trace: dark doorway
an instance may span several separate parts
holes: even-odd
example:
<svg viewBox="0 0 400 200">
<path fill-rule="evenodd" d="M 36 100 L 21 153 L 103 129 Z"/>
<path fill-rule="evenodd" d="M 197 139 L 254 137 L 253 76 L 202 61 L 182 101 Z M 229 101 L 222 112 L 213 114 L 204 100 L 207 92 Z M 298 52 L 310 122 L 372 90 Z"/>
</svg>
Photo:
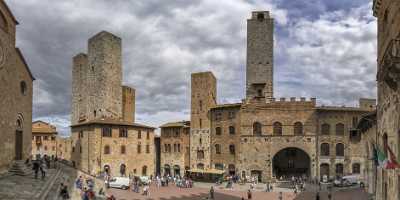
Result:
<svg viewBox="0 0 400 200">
<path fill-rule="evenodd" d="M 174 176 L 180 176 L 180 167 L 177 165 L 175 165 L 174 168 Z"/>
<path fill-rule="evenodd" d="M 310 159 L 306 152 L 298 148 L 286 148 L 284 149 L 279 151 L 273 158 L 273 173 L 278 179 L 283 178 L 290 178 L 293 176 L 298 177 L 306 175 L 308 178 L 310 174 Z"/>
<path fill-rule="evenodd" d="M 104 172 L 107 174 L 105 175 L 110 175 L 110 166 L 109 165 L 105 165 L 104 168 Z"/>
<path fill-rule="evenodd" d="M 120 172 L 121 176 L 126 176 L 126 165 L 125 164 L 121 164 L 120 167 Z"/>
<path fill-rule="evenodd" d="M 165 164 L 164 167 L 164 175 L 166 176 L 171 175 L 171 170 L 169 165 L 167 164 Z"/>
<path fill-rule="evenodd" d="M 23 132 L 18 130 L 16 131 L 15 144 L 15 160 L 22 160 L 23 144 Z"/>
<path fill-rule="evenodd" d="M 324 163 L 320 165 L 320 175 L 321 181 L 324 181 L 325 182 L 329 180 L 329 178 L 330 172 L 329 174 L 330 169 L 329 164 L 325 163 Z"/>
<path fill-rule="evenodd" d="M 260 170 L 252 170 L 251 173 L 252 178 L 253 177 L 257 177 L 257 179 L 260 183 L 262 180 L 262 171 Z"/>
</svg>

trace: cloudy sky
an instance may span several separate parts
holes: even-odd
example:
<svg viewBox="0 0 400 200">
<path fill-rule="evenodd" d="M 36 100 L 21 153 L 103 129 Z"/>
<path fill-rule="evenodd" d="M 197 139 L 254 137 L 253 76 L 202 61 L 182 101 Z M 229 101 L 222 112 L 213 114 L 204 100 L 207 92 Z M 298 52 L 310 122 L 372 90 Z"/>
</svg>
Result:
<svg viewBox="0 0 400 200">
<path fill-rule="evenodd" d="M 54 123 L 62 134 L 69 135 L 72 57 L 78 53 L 87 51 L 87 39 L 103 29 L 120 36 L 123 41 L 123 83 L 136 88 L 137 93 L 136 104 L 138 122 L 158 126 L 167 121 L 189 119 L 190 87 L 190 73 L 211 70 L 218 78 L 218 99 L 219 103 L 238 102 L 244 97 L 245 89 L 246 22 L 253 10 L 269 10 L 275 19 L 275 36 L 274 91 L 276 97 L 317 97 L 318 105 L 339 105 L 356 106 L 359 97 L 376 97 L 376 88 L 375 78 L 376 70 L 376 21 L 371 12 L 372 0 L 218 0 L 141 0 L 56 0 L 5 0 L 20 23 L 17 30 L 17 44 L 21 49 L 36 79 L 35 83 L 33 116 L 34 120 L 41 119 Z"/>
</svg>

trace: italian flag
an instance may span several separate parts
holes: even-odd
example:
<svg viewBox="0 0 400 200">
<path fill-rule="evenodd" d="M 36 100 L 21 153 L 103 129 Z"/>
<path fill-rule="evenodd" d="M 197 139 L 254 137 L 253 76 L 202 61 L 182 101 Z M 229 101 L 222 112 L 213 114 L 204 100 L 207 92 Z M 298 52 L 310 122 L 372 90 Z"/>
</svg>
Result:
<svg viewBox="0 0 400 200">
<path fill-rule="evenodd" d="M 375 158 L 377 161 L 379 169 L 380 168 L 386 169 L 388 162 L 388 160 L 385 154 L 378 148 L 376 148 L 376 158 Z"/>
<path fill-rule="evenodd" d="M 390 158 L 387 163 L 386 168 L 387 169 L 395 169 L 400 167 L 400 166 L 397 161 L 396 157 L 390 148 L 391 147 L 387 147 L 390 155 Z"/>
</svg>

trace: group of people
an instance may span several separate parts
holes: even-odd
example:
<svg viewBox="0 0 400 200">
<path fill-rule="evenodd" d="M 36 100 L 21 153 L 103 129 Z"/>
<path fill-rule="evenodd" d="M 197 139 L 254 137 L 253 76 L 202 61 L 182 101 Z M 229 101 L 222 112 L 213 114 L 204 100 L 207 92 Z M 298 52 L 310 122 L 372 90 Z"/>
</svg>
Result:
<svg viewBox="0 0 400 200">
<path fill-rule="evenodd" d="M 155 180 L 157 187 L 164 186 L 168 186 L 168 185 L 171 181 L 176 187 L 183 188 L 192 188 L 193 186 L 193 182 L 190 178 L 186 177 L 182 177 L 179 175 L 172 177 L 168 174 L 160 177 L 161 176 L 156 176 Z"/>
<path fill-rule="evenodd" d="M 38 178 L 39 170 L 41 173 L 41 177 L 43 180 L 46 176 L 47 169 L 51 168 L 51 161 L 56 162 L 53 156 L 51 159 L 49 156 L 45 155 L 42 158 L 40 157 L 39 156 L 37 160 L 33 160 L 32 163 L 32 169 L 34 172 L 34 176 L 36 180 Z M 30 160 L 28 158 L 25 163 L 25 164 L 29 164 L 30 162 Z M 55 168 L 55 163 L 54 166 Z"/>
<path fill-rule="evenodd" d="M 78 176 L 80 177 L 76 179 L 75 183 L 75 187 L 80 190 L 80 195 L 82 200 L 91 200 L 95 199 L 96 196 L 94 190 L 94 186 L 95 184 L 93 179 L 91 178 L 85 178 L 85 180 L 82 176 Z"/>
</svg>

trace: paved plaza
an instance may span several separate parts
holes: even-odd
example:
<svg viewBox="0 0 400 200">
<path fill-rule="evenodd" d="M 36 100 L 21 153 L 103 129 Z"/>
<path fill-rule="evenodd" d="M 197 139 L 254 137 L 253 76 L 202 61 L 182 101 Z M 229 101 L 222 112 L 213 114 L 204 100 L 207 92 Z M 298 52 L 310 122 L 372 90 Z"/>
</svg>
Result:
<svg viewBox="0 0 400 200">
<path fill-rule="evenodd" d="M 119 200 L 183 200 L 198 200 L 207 199 L 209 196 L 209 189 L 203 187 L 185 188 L 178 188 L 174 186 L 156 188 L 155 186 L 150 186 L 150 196 L 144 196 L 139 193 L 135 193 L 130 190 L 110 189 L 107 191 L 108 195 L 114 195 Z M 357 188 L 352 188 L 352 189 L 336 191 L 333 194 L 333 200 L 367 200 L 369 195 L 361 189 Z M 247 192 L 239 189 L 238 190 L 222 189 L 218 187 L 215 187 L 215 200 L 241 200 L 242 198 L 247 199 Z M 307 191 L 296 195 L 292 192 L 287 190 L 283 190 L 283 200 L 315 200 L 315 192 Z M 279 189 L 274 192 L 264 192 L 260 190 L 256 190 L 252 192 L 253 200 L 279 200 Z M 328 192 L 320 192 L 321 200 L 328 200 Z"/>
</svg>

